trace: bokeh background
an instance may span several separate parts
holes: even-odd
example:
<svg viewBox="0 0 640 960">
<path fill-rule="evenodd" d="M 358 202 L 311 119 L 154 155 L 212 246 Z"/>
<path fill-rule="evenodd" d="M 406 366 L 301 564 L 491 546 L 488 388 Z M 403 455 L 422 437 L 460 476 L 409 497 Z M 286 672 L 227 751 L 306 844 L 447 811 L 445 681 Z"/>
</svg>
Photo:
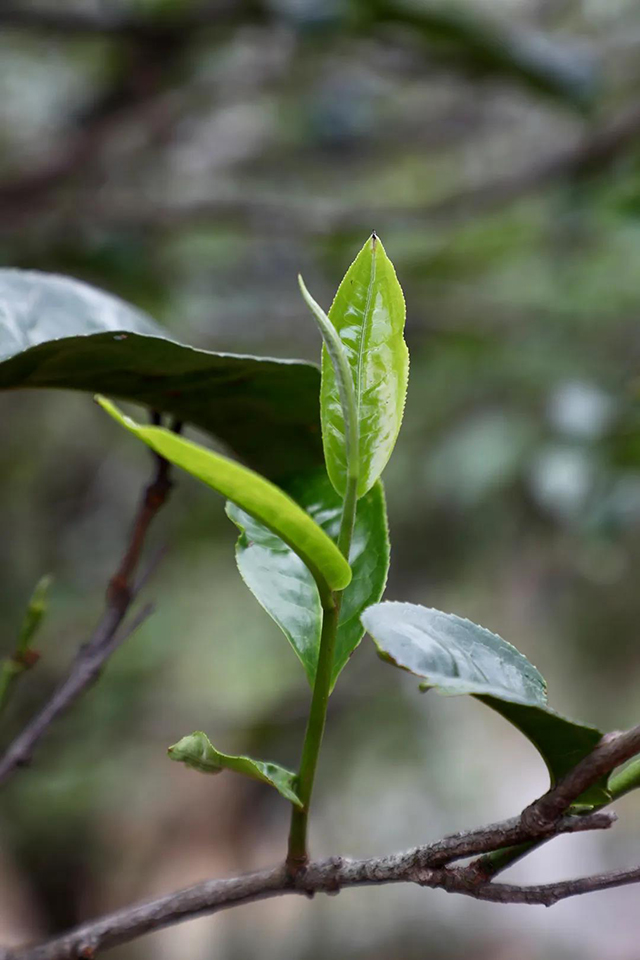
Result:
<svg viewBox="0 0 640 960">
<path fill-rule="evenodd" d="M 548 677 L 551 705 L 610 730 L 639 720 L 640 413 L 640 4 L 635 0 L 464 0 L 454 4 L 296 0 L 203 3 L 177 0 L 5 0 L 0 9 L 0 257 L 3 264 L 69 273 L 118 294 L 153 314 L 178 339 L 212 349 L 316 359 L 320 342 L 296 291 L 298 270 L 324 305 L 369 232 L 378 230 L 406 292 L 412 371 L 405 422 L 386 480 L 393 549 L 387 598 L 412 600 L 473 618 L 515 643 Z M 167 557 L 146 591 L 157 612 L 113 658 L 98 685 L 49 734 L 31 768 L 17 775 L 0 799 L 0 939 L 6 944 L 57 932 L 91 915 L 207 877 L 229 875 L 275 861 L 285 844 L 287 807 L 274 792 L 228 774 L 209 779 L 168 761 L 165 748 L 192 729 L 205 729 L 218 747 L 296 764 L 310 692 L 292 650 L 240 581 L 233 557 L 234 533 L 218 497 L 184 477 L 155 525 L 149 548 L 168 543 Z M 527 741 L 475 701 L 418 695 L 416 680 L 382 665 L 365 639 L 335 691 L 320 772 L 311 838 L 315 854 L 380 854 L 515 813 L 547 786 L 543 765 Z M 31 588 L 44 572 L 56 577 L 38 665 L 23 681 L 2 723 L 6 743 L 50 692 L 96 621 L 149 467 L 147 455 L 82 395 L 18 392 L 0 396 L 0 551 L 1 645 L 9 653 Z M 338 898 L 285 898 L 185 924 L 113 951 L 114 960 L 267 960 L 465 958 L 496 960 L 638 960 L 640 927 L 637 888 L 613 891 L 559 904 L 552 910 L 482 904 L 436 892 L 400 887 L 343 892 Z M 622 822 L 611 833 L 559 839 L 514 869 L 511 877 L 536 882 L 639 862 L 639 798 L 631 794 L 617 805 Z"/>
</svg>

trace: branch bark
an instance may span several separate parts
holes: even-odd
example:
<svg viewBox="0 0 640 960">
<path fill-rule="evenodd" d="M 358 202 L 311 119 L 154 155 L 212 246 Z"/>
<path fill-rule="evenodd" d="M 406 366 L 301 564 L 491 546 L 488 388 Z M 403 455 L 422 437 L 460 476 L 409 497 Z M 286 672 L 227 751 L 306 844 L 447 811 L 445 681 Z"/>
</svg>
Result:
<svg viewBox="0 0 640 960">
<path fill-rule="evenodd" d="M 446 864 L 470 855 L 488 851 L 531 836 L 518 817 L 490 826 L 448 837 L 433 844 L 386 857 L 357 860 L 334 858 L 313 862 L 292 876 L 285 865 L 231 879 L 206 881 L 180 891 L 122 909 L 102 918 L 86 923 L 62 936 L 41 944 L 8 950 L 0 955 L 0 960 L 69 960 L 80 957 L 92 957 L 99 951 L 128 942 L 148 932 L 160 930 L 174 924 L 235 906 L 286 894 L 300 894 L 312 897 L 317 893 L 334 894 L 347 887 L 409 882 L 465 894 L 480 899 L 514 902 L 547 903 L 582 891 L 585 884 L 592 890 L 631 882 L 631 872 L 541 887 L 511 887 L 476 884 L 465 875 L 465 868 L 451 871 Z M 590 815 L 561 818 L 553 827 L 554 834 L 609 828 L 616 819 L 612 814 L 596 813 Z"/>
<path fill-rule="evenodd" d="M 92 636 L 78 651 L 67 676 L 38 714 L 32 719 L 11 744 L 0 760 L 0 784 L 4 783 L 20 768 L 29 764 L 36 747 L 54 721 L 73 704 L 97 679 L 105 663 L 114 652 L 140 625 L 152 612 L 152 605 L 147 605 L 129 624 L 120 629 L 131 606 L 147 578 L 146 574 L 135 584 L 134 578 L 147 532 L 154 518 L 168 497 L 171 487 L 168 462 L 154 454 L 155 462 L 154 476 L 143 492 L 127 547 L 117 570 L 111 579 L 107 591 L 106 609 Z"/>
</svg>

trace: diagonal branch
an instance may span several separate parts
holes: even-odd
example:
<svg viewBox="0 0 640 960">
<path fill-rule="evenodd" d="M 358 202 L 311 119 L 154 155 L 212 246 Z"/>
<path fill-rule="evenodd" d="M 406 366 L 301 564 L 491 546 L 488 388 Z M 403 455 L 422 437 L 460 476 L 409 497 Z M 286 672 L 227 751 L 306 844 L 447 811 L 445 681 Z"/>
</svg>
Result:
<svg viewBox="0 0 640 960">
<path fill-rule="evenodd" d="M 594 751 L 586 757 L 554 787 L 524 810 L 521 816 L 522 822 L 533 828 L 547 828 L 570 807 L 588 787 L 620 765 L 624 763 L 640 751 L 640 725 L 624 733 L 610 733 L 604 736 Z M 485 883 L 527 856 L 550 839 L 544 836 L 534 840 L 485 854 L 466 868 L 467 877 L 473 875 L 477 883 Z M 611 803 L 622 794 L 613 792 Z"/>
<path fill-rule="evenodd" d="M 448 862 L 497 848 L 532 836 L 517 817 L 500 823 L 448 837 L 433 844 L 386 857 L 361 860 L 334 858 L 313 862 L 292 877 L 285 865 L 231 879 L 206 881 L 154 900 L 127 907 L 102 918 L 86 923 L 62 936 L 41 944 L 9 950 L 0 955 L 0 960 L 71 960 L 80 957 L 93 957 L 96 952 L 128 942 L 147 933 L 193 918 L 251 902 L 286 894 L 335 893 L 345 887 L 405 882 L 414 882 L 426 886 L 437 886 L 483 899 L 491 899 L 491 894 L 484 896 L 485 889 L 465 879 L 463 870 L 458 873 L 443 867 Z M 553 826 L 554 834 L 609 828 L 616 818 L 610 814 L 597 813 L 592 815 L 565 817 Z"/>
<path fill-rule="evenodd" d="M 128 544 L 117 571 L 111 579 L 107 591 L 107 600 L 105 612 L 89 640 L 79 648 L 67 676 L 38 714 L 30 721 L 9 747 L 0 760 L 0 784 L 6 782 L 19 768 L 29 764 L 34 750 L 53 722 L 74 703 L 98 677 L 105 663 L 114 652 L 152 612 L 151 605 L 146 606 L 129 624 L 121 628 L 127 613 L 147 578 L 146 573 L 137 584 L 134 580 L 144 542 L 150 525 L 167 498 L 171 488 L 168 462 L 154 454 L 155 462 L 154 476 L 145 489 L 139 505 Z"/>
<path fill-rule="evenodd" d="M 613 732 L 605 735 L 593 751 L 584 758 L 553 788 L 523 811 L 522 821 L 526 826 L 535 830 L 547 828 L 570 807 L 588 787 L 605 775 L 640 752 L 640 724 L 623 733 Z"/>
</svg>

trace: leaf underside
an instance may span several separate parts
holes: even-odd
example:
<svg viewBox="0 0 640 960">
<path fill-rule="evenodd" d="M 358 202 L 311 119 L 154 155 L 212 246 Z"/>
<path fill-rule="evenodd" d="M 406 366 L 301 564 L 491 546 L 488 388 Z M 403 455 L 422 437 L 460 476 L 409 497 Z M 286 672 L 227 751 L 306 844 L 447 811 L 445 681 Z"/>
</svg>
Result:
<svg viewBox="0 0 640 960">
<path fill-rule="evenodd" d="M 374 234 L 364 246 L 347 272 L 338 290 L 328 315 L 342 341 L 354 382 L 358 428 L 358 497 L 363 496 L 381 475 L 394 447 L 402 420 L 408 379 L 409 357 L 403 335 L 405 316 L 404 298 L 393 267 L 379 239 Z M 321 408 L 322 432 L 326 466 L 333 486 L 341 496 L 345 495 L 348 474 L 345 426 L 339 387 L 327 349 L 323 346 L 322 359 Z"/>
<path fill-rule="evenodd" d="M 317 398 L 321 379 L 317 368 L 309 363 L 209 352 L 174 342 L 150 317 L 115 297 L 70 278 L 33 271 L 0 269 L 0 390 L 23 388 L 54 388 L 107 394 L 143 405 L 199 427 L 218 438 L 253 468 L 273 479 L 282 479 L 323 463 Z"/>
<path fill-rule="evenodd" d="M 238 567 L 245 582 L 263 607 L 281 628 L 303 665 L 309 681 L 313 685 L 317 666 L 322 620 L 322 611 L 316 584 L 302 562 L 283 541 L 230 502 L 226 512 L 240 530 L 236 551 Z M 352 580 L 343 593 L 332 678 L 332 687 L 365 632 L 359 617 L 367 606 L 378 601 L 383 593 L 389 565 L 389 544 L 383 486 L 379 481 L 358 503 L 350 554 Z M 324 471 L 319 471 L 298 480 L 290 489 L 292 496 L 333 540 L 338 536 L 342 505 Z"/>
<path fill-rule="evenodd" d="M 273 787 L 284 797 L 298 808 L 302 806 L 301 802 L 295 791 L 296 774 L 275 763 L 255 760 L 245 756 L 226 755 L 216 750 L 205 733 L 198 731 L 183 738 L 167 750 L 171 759 L 181 762 L 201 772 L 212 774 L 221 773 L 225 768 L 268 784 Z"/>
<path fill-rule="evenodd" d="M 236 503 L 278 535 L 294 550 L 313 573 L 316 581 L 324 581 L 330 590 L 340 590 L 347 586 L 351 578 L 349 565 L 334 543 L 296 502 L 282 490 L 247 467 L 160 427 L 139 425 L 130 418 L 122 415 L 113 404 L 103 398 L 97 398 L 100 405 L 122 426 L 170 462 L 184 470 Z"/>
<path fill-rule="evenodd" d="M 366 609 L 361 620 L 374 640 L 383 659 L 420 677 L 422 690 L 433 688 L 445 695 L 470 694 L 495 710 L 520 730 L 535 746 L 545 761 L 553 785 L 593 749 L 602 737 L 602 732 L 595 728 L 563 717 L 548 706 L 545 681 L 534 666 L 510 644 L 497 635 L 463 618 L 413 604 L 385 602 Z M 609 802 L 605 777 L 579 797 L 578 803 L 596 805 Z"/>
</svg>

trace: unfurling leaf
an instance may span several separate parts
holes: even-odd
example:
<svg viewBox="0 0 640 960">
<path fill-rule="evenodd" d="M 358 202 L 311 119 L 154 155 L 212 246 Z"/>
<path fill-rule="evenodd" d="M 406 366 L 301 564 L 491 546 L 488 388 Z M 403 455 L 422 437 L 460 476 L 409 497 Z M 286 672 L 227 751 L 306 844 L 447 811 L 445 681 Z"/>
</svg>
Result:
<svg viewBox="0 0 640 960">
<path fill-rule="evenodd" d="M 409 357 L 403 335 L 405 316 L 404 298 L 393 267 L 375 233 L 363 247 L 341 283 L 328 315 L 343 344 L 354 384 L 358 430 L 358 497 L 363 496 L 381 475 L 395 445 L 403 414 L 408 378 Z M 325 461 L 331 482 L 340 496 L 345 496 L 349 471 L 347 456 L 347 439 L 339 386 L 331 359 L 325 345 L 322 357 L 321 412 Z"/>
<path fill-rule="evenodd" d="M 319 369 L 301 361 L 278 360 L 204 351 L 174 341 L 151 318 L 118 298 L 71 278 L 33 271 L 0 269 L 0 390 L 20 388 L 55 388 L 101 393 L 138 403 L 203 429 L 219 439 L 256 470 L 277 481 L 323 464 L 318 411 Z"/>
<path fill-rule="evenodd" d="M 540 673 L 516 648 L 488 630 L 460 617 L 409 603 L 386 602 L 368 608 L 361 618 L 384 660 L 423 678 L 422 689 L 433 688 L 445 695 L 470 694 L 495 710 L 515 726 L 533 743 L 546 763 L 553 785 L 596 746 L 603 734 L 596 728 L 565 718 L 547 706 L 546 683 Z M 578 803 L 598 805 L 609 801 L 605 777 L 579 797 Z"/>
<path fill-rule="evenodd" d="M 322 611 L 317 588 L 309 572 L 296 554 L 279 538 L 232 503 L 227 505 L 227 514 L 241 531 L 236 550 L 238 566 L 243 579 L 263 607 L 281 628 L 303 665 L 311 686 L 315 680 L 322 623 Z M 349 559 L 353 578 L 343 593 L 338 627 L 332 676 L 332 686 L 365 633 L 359 617 L 367 606 L 378 601 L 383 593 L 389 565 L 389 546 L 383 485 L 379 482 L 358 503 Z M 295 500 L 333 539 L 337 538 L 343 504 L 328 480 L 326 473 L 322 471 L 301 479 L 290 491 Z"/>
<path fill-rule="evenodd" d="M 255 760 L 245 756 L 234 756 L 221 753 L 214 748 L 205 733 L 198 731 L 183 738 L 167 750 L 171 759 L 181 762 L 201 772 L 215 774 L 228 769 L 273 786 L 287 800 L 298 807 L 303 806 L 295 791 L 296 774 L 274 763 Z"/>
<path fill-rule="evenodd" d="M 308 291 L 300 274 L 298 278 L 301 292 L 315 319 L 322 334 L 324 345 L 330 359 L 340 400 L 344 431 L 345 457 L 347 478 L 357 483 L 359 473 L 359 436 L 357 404 L 353 378 L 343 343 L 331 321 Z"/>
<path fill-rule="evenodd" d="M 293 499 L 273 484 L 253 471 L 228 458 L 213 452 L 162 427 L 142 426 L 123 414 L 111 403 L 103 398 L 96 398 L 100 404 L 114 419 L 163 457 L 231 500 L 285 541 L 311 571 L 319 589 L 340 590 L 347 586 L 351 578 L 349 565 L 333 542 L 324 532 Z"/>
</svg>

